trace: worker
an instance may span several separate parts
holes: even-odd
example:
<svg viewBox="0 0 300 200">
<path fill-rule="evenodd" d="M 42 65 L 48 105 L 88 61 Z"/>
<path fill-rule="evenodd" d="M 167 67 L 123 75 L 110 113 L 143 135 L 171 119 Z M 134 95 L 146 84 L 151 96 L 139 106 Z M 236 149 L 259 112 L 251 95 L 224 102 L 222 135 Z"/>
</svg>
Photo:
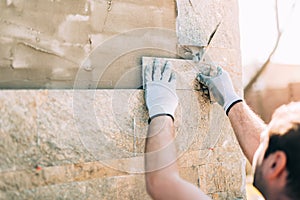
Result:
<svg viewBox="0 0 300 200">
<path fill-rule="evenodd" d="M 216 100 L 224 109 L 230 121 L 238 141 L 243 152 L 254 168 L 254 185 L 261 193 L 265 199 L 276 200 L 295 199 L 300 200 L 300 103 L 295 102 L 281 107 L 275 111 L 268 126 L 258 117 L 234 91 L 231 79 L 228 73 L 218 66 L 218 71 L 216 76 L 212 77 L 201 74 L 198 75 L 197 79 L 208 87 Z M 144 72 L 145 82 L 145 97 L 146 103 L 149 113 L 149 123 L 148 134 L 146 142 L 145 153 L 146 186 L 148 194 L 154 199 L 169 200 L 183 199 L 192 200 L 201 200 L 212 199 L 200 189 L 192 184 L 180 178 L 176 161 L 177 156 L 174 142 L 174 115 L 178 102 L 178 98 L 176 94 L 176 78 L 169 61 L 161 67 L 156 59 L 152 65 L 146 67 Z"/>
</svg>

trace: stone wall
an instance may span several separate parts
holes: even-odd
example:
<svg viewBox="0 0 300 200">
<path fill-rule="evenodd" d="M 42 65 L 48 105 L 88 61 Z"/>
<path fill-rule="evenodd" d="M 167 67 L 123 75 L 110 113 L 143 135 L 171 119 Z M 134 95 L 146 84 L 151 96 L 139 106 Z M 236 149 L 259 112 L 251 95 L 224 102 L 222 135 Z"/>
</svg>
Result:
<svg viewBox="0 0 300 200">
<path fill-rule="evenodd" d="M 240 150 L 229 122 L 221 107 L 210 102 L 200 89 L 194 77 L 206 64 L 220 64 L 231 74 L 236 89 L 241 96 L 242 90 L 237 4 L 237 0 L 211 1 L 195 0 L 161 1 L 115 0 L 109 1 L 84 0 L 70 1 L 8 0 L 0 2 L 0 88 L 0 132 L 0 199 L 150 199 L 145 190 L 144 175 L 144 149 L 148 115 L 144 101 L 144 93 L 142 89 L 142 66 L 152 61 L 153 57 L 160 57 L 162 61 L 170 59 L 178 76 L 177 92 L 180 102 L 175 114 L 176 140 L 180 173 L 182 177 L 199 187 L 214 199 L 243 199 L 245 195 L 245 160 Z"/>
</svg>

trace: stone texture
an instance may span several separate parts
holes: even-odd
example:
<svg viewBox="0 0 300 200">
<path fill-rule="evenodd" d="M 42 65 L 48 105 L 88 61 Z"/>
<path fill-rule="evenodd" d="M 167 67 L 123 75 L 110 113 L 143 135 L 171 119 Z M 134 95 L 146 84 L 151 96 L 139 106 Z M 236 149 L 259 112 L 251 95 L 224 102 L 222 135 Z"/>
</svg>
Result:
<svg viewBox="0 0 300 200">
<path fill-rule="evenodd" d="M 180 45 L 193 46 L 198 46 L 203 47 L 208 45 L 211 39 L 211 46 L 219 48 L 235 48 L 239 49 L 239 38 L 236 38 L 236 34 L 239 30 L 237 12 L 238 14 L 238 5 L 236 0 L 225 1 L 215 0 L 208 1 L 202 0 L 178 0 L 177 3 L 178 12 L 177 23 L 177 28 L 178 42 Z M 215 32 L 215 35 L 212 34 Z"/>
<path fill-rule="evenodd" d="M 161 67 L 163 67 L 167 61 L 168 62 L 172 65 L 172 70 L 175 72 L 176 76 L 176 89 L 181 90 L 194 90 L 198 88 L 198 83 L 196 80 L 197 73 L 200 71 L 196 65 L 196 63 L 190 60 L 174 59 L 163 58 L 143 57 L 143 70 L 144 70 L 146 66 L 152 66 L 154 62 L 154 59 L 156 59 Z M 145 86 L 145 81 L 143 75 L 143 86 Z"/>
<path fill-rule="evenodd" d="M 144 165 L 143 153 L 144 149 L 148 115 L 144 102 L 143 90 L 71 90 L 11 91 L 0 91 L 0 123 L 0 132 L 2 140 L 0 145 L 1 157 L 0 186 L 1 196 L 11 199 L 27 198 L 32 199 L 74 198 L 85 199 L 100 197 L 104 199 L 118 199 L 122 196 L 126 199 L 147 199 L 143 177 Z M 175 140 L 177 147 L 181 175 L 194 184 L 203 187 L 204 191 L 218 199 L 243 196 L 243 189 L 244 160 L 238 146 L 228 122 L 219 106 L 214 104 L 210 105 L 207 99 L 202 97 L 200 92 L 189 90 L 177 90 L 180 102 L 175 115 L 175 124 L 177 136 Z"/>
<path fill-rule="evenodd" d="M 177 3 L 178 12 L 177 23 L 177 28 L 178 40 L 179 44 L 183 45 L 196 46 L 207 46 L 212 33 L 214 32 L 217 27 L 217 25 L 221 22 L 222 16 L 220 12 L 221 7 L 218 5 L 219 1 L 205 1 L 195 0 L 191 1 L 187 0 L 178 0 Z"/>
<path fill-rule="evenodd" d="M 198 73 L 202 72 L 203 73 L 209 69 L 216 70 L 216 65 L 221 66 L 231 75 L 235 90 L 241 95 L 243 94 L 243 90 L 240 86 L 242 82 L 240 78 L 242 74 L 241 73 L 241 69 L 235 66 L 240 66 L 240 62 L 235 58 L 240 56 L 236 50 L 230 49 L 229 50 L 214 48 L 208 49 L 206 54 L 210 54 L 208 63 L 204 58 L 203 62 L 198 62 L 191 60 L 175 59 L 165 58 L 143 57 L 142 61 L 143 63 L 143 69 L 148 65 L 152 65 L 155 59 L 158 61 L 160 66 L 164 66 L 165 62 L 170 62 L 172 66 L 172 70 L 176 73 L 176 88 L 179 90 L 199 90 L 199 84 L 196 78 Z M 145 84 L 143 78 L 143 87 Z M 213 63 L 211 62 L 213 59 Z"/>
<path fill-rule="evenodd" d="M 11 191 L 7 192 L 4 197 L 8 199 L 78 199 L 82 200 L 87 199 L 101 199 L 105 200 L 116 199 L 120 200 L 125 199 L 150 199 L 145 190 L 140 189 L 145 187 L 144 178 L 143 176 L 121 176 L 119 177 L 114 177 L 99 179 L 95 179 L 87 181 L 67 183 L 43 187 L 39 187 L 32 189 L 23 191 L 18 193 Z M 135 187 L 138 185 L 140 187 Z"/>
</svg>

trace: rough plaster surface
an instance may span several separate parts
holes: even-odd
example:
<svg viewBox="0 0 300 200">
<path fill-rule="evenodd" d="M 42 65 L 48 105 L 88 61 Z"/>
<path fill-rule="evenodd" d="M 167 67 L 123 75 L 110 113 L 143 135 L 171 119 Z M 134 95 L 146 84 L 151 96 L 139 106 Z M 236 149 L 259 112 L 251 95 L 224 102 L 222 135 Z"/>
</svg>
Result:
<svg viewBox="0 0 300 200">
<path fill-rule="evenodd" d="M 142 56 L 177 58 L 191 58 L 202 49 L 192 48 L 206 46 L 211 38 L 210 46 L 222 50 L 234 50 L 239 54 L 238 13 L 236 0 L 225 1 L 185 0 L 151 1 L 113 0 L 111 9 L 109 11 L 107 1 L 86 0 L 72 1 L 48 1 L 44 2 L 36 0 L 27 1 L 23 0 L 3 0 L 0 4 L 1 13 L 0 18 L 0 88 L 10 89 L 19 88 L 57 89 L 74 88 L 103 88 L 110 89 L 114 88 L 129 89 L 141 88 L 142 82 L 140 74 Z M 219 23 L 216 33 L 212 34 Z"/>
<path fill-rule="evenodd" d="M 1 137 L 0 148 L 1 153 L 0 186 L 1 197 L 11 199 L 21 198 L 46 199 L 56 198 L 79 199 L 95 198 L 106 199 L 145 199 L 149 198 L 146 193 L 143 174 L 144 167 L 143 156 L 147 126 L 147 112 L 145 107 L 143 90 L 108 90 L 86 91 L 81 90 L 39 91 L 0 91 L 0 133 Z M 180 102 L 175 114 L 176 142 L 178 150 L 181 175 L 194 184 L 200 186 L 204 191 L 216 199 L 232 199 L 238 197 L 243 197 L 243 176 L 245 163 L 227 119 L 219 105 L 209 103 L 198 91 L 177 90 Z M 41 169 L 35 167 L 40 165 Z"/>
<path fill-rule="evenodd" d="M 90 88 L 89 84 L 95 84 L 99 88 L 114 88 L 121 76 L 126 72 L 130 72 L 131 68 L 141 66 L 141 55 L 156 56 L 174 56 L 176 52 L 176 2 L 172 0 L 161 1 L 157 0 L 152 1 L 124 0 L 112 0 L 112 7 L 108 9 L 108 0 L 79 0 L 75 2 L 71 0 L 62 1 L 16 0 L 1 0 L 0 6 L 0 88 L 55 88 L 73 88 L 77 73 L 83 61 L 95 51 L 102 54 L 101 59 L 92 59 L 92 67 L 87 67 L 88 80 L 77 80 L 76 85 L 81 88 Z M 173 37 L 172 45 L 168 45 L 168 51 L 161 51 L 162 46 L 153 48 L 152 42 L 163 44 L 163 40 L 171 37 L 162 37 L 158 34 L 147 35 L 147 30 L 143 31 L 138 35 L 129 33 L 134 30 L 149 27 L 173 31 Z M 123 80 L 124 84 L 122 88 L 137 88 L 137 81 L 141 86 L 141 80 L 137 78 L 141 74 L 136 70 L 131 80 Z M 120 48 L 136 43 L 136 38 L 143 42 L 138 49 L 128 49 L 120 54 Z M 100 65 L 106 54 L 116 56 L 106 65 Z M 93 69 L 98 69 L 107 71 L 103 76 L 97 74 Z M 115 75 L 110 72 L 123 66 L 121 71 Z M 100 78 L 102 82 L 94 82 Z"/>
</svg>

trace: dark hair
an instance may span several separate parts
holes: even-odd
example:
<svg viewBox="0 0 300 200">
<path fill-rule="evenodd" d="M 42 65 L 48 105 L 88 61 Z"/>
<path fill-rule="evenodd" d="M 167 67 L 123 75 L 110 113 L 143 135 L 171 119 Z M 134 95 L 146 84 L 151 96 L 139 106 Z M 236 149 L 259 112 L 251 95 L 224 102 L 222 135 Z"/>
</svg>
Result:
<svg viewBox="0 0 300 200">
<path fill-rule="evenodd" d="M 300 199 L 300 124 L 296 124 L 293 128 L 289 130 L 284 134 L 274 134 L 270 136 L 269 145 L 265 153 L 264 158 L 265 159 L 266 158 L 271 154 L 279 150 L 285 152 L 285 153 L 287 157 L 287 168 L 286 166 L 288 173 L 287 182 L 285 190 L 286 190 L 286 195 L 294 199 Z"/>
</svg>

